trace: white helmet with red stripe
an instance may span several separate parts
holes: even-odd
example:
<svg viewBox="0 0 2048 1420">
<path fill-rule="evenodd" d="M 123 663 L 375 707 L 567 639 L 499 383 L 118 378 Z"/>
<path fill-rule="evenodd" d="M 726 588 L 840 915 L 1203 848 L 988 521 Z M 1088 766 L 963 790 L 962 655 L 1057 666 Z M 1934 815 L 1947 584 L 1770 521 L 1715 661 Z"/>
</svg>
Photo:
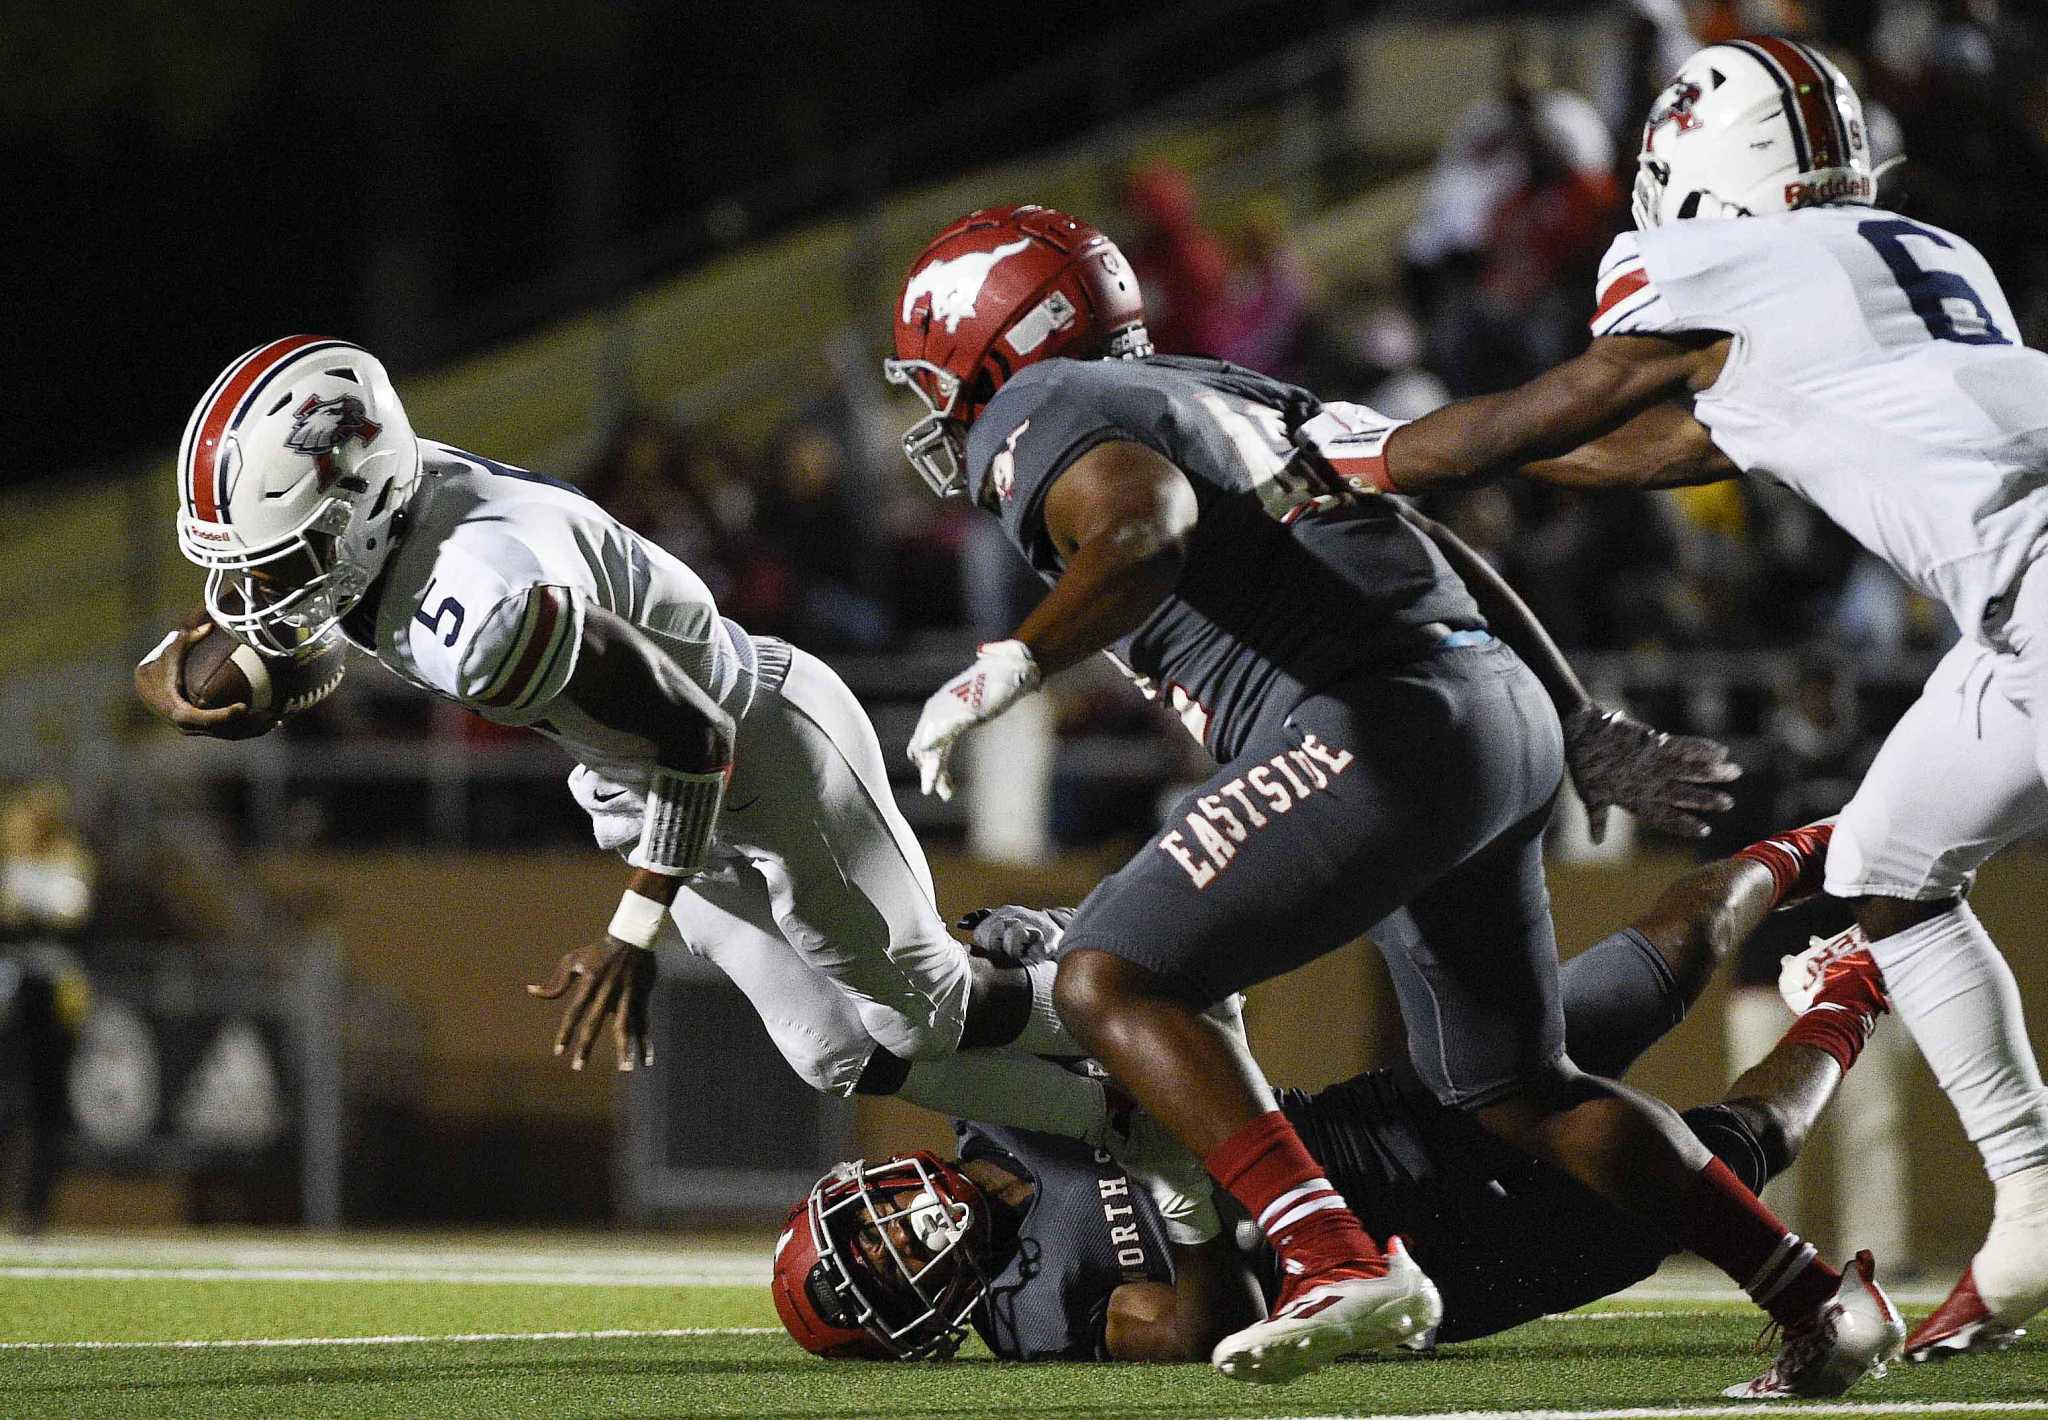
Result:
<svg viewBox="0 0 2048 1420">
<path fill-rule="evenodd" d="M 1632 204 L 1636 225 L 1648 229 L 1678 219 L 1730 217 L 1780 212 L 1813 205 L 1874 202 L 1875 186 L 1861 101 L 1837 66 L 1807 45 L 1773 36 L 1756 36 L 1707 47 L 1690 57 L 1654 104 L 1645 125 Z"/>
<path fill-rule="evenodd" d="M 399 518 L 421 476 L 419 444 L 382 364 L 360 347 L 340 340 L 301 335 L 272 341 L 234 360 L 215 381 L 188 421 L 179 452 L 179 542 L 185 557 L 208 571 L 205 604 L 216 622 L 259 649 L 293 655 L 319 640 L 361 599 L 391 554 Z"/>
</svg>

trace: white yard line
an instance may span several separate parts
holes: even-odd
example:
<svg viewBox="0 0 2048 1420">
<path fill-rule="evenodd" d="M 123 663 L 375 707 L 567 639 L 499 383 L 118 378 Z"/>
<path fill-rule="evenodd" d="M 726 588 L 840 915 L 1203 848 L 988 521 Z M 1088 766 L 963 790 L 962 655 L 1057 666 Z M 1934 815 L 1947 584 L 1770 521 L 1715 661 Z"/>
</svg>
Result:
<svg viewBox="0 0 2048 1420">
<path fill-rule="evenodd" d="M 674 1338 L 782 1334 L 782 1327 L 631 1329 L 430 1335 L 391 1335 L 324 1338 L 253 1338 L 241 1339 L 103 1340 L 0 1342 L 0 1351 L 59 1351 L 245 1349 L 386 1346 L 443 1343 L 477 1343 Z"/>
<path fill-rule="evenodd" d="M 1824 1402 L 1735 1403 L 1697 1406 L 1559 1409 L 1477 1410 L 1279 1417 L 1274 1420 L 1545 1420 L 1666 1420 L 1748 1415 L 1827 1416 L 1947 1415 L 1966 1416 L 2048 1412 L 2048 1401 L 2010 1401 Z"/>
<path fill-rule="evenodd" d="M 260 1282 L 281 1283 L 376 1283 L 572 1287 L 681 1288 L 766 1286 L 771 1274 L 766 1258 L 727 1269 L 673 1269 L 667 1272 L 507 1270 L 439 1270 L 377 1267 L 111 1266 L 80 1265 L 70 1266 L 0 1265 L 0 1280 Z"/>
</svg>

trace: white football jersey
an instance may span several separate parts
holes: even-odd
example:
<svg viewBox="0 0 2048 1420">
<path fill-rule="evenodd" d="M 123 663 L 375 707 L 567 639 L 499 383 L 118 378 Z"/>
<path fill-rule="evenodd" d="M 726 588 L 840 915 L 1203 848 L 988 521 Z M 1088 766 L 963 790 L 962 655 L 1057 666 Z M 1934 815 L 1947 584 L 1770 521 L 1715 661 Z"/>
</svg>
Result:
<svg viewBox="0 0 2048 1420">
<path fill-rule="evenodd" d="M 1694 408 L 1721 450 L 1742 469 L 1769 475 L 1803 495 L 1919 589 L 1946 604 L 1966 637 L 2002 621 L 2015 580 L 2048 535 L 2048 356 L 2019 345 L 2016 321 L 1996 278 L 1978 251 L 1954 234 L 1880 210 L 1843 205 L 1727 220 L 1682 221 L 1617 237 L 1602 263 L 1594 335 L 1717 330 L 1735 336 L 1725 370 Z"/>
<path fill-rule="evenodd" d="M 409 506 L 402 543 L 387 565 L 376 611 L 375 646 L 364 646 L 399 676 L 499 723 L 534 727 L 612 781 L 643 785 L 655 759 L 651 742 L 596 723 L 560 694 L 574 672 L 587 609 L 599 607 L 637 625 L 712 697 L 738 717 L 754 692 L 751 649 L 744 632 L 720 617 L 708 587 L 685 564 L 631 531 L 574 488 L 458 449 L 422 439 L 423 479 Z"/>
</svg>

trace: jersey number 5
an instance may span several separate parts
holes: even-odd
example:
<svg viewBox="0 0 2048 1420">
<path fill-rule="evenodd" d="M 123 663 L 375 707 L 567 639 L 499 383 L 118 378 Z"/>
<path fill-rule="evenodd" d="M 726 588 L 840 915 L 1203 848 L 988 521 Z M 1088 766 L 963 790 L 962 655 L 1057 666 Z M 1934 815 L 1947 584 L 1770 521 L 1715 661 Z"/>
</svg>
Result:
<svg viewBox="0 0 2048 1420">
<path fill-rule="evenodd" d="M 465 618 L 465 609 L 454 596 L 444 596 L 439 605 L 430 616 L 423 601 L 431 592 L 434 584 L 431 579 L 422 593 L 423 604 L 415 613 L 415 620 L 428 628 L 430 632 L 439 632 L 443 618 L 452 618 L 451 623 L 443 636 L 444 646 L 452 647 L 457 640 Z"/>
<path fill-rule="evenodd" d="M 1877 250 L 1933 338 L 1959 343 L 1980 345 L 2012 343 L 1999 329 L 1981 297 L 1963 276 L 1951 270 L 1919 266 L 1905 246 L 1905 238 L 1919 238 L 1945 249 L 1953 249 L 1951 243 L 1939 233 L 1903 219 L 1874 220 L 1860 222 L 1857 232 Z"/>
</svg>

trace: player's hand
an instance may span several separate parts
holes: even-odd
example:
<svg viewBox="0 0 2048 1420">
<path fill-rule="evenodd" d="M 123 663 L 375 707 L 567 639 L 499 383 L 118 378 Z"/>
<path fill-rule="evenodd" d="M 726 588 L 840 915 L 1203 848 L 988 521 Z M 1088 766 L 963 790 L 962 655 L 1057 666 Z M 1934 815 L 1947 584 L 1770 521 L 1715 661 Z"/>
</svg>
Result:
<svg viewBox="0 0 2048 1420">
<path fill-rule="evenodd" d="M 557 1057 L 568 1052 L 572 1069 L 582 1070 L 602 1032 L 610 1026 L 619 1071 L 631 1071 L 637 1063 L 652 1067 L 654 1058 L 648 1026 L 648 1008 L 656 975 L 655 952 L 607 937 L 564 954 L 546 984 L 529 984 L 526 989 L 536 997 L 553 1000 L 569 993 L 552 1051 Z"/>
<path fill-rule="evenodd" d="M 1028 647 L 1022 641 L 1010 640 L 983 644 L 975 663 L 951 679 L 927 700 L 909 742 L 908 755 L 918 767 L 921 793 L 950 801 L 954 789 L 948 763 L 954 742 L 968 729 L 998 715 L 1039 686 L 1043 677 Z"/>
<path fill-rule="evenodd" d="M 242 740 L 264 732 L 275 723 L 274 717 L 259 716 L 246 703 L 205 710 L 186 699 L 180 685 L 186 653 L 210 630 L 211 622 L 203 609 L 187 617 L 178 628 L 167 634 L 134 668 L 134 685 L 139 698 L 152 712 L 175 727 L 183 735 Z"/>
<path fill-rule="evenodd" d="M 1072 907 L 1032 908 L 1015 905 L 980 908 L 961 917 L 955 926 L 972 933 L 971 951 L 998 966 L 1013 968 L 1056 959 L 1060 941 L 1076 910 Z"/>
<path fill-rule="evenodd" d="M 1616 709 L 1589 702 L 1564 718 L 1565 753 L 1572 780 L 1585 804 L 1592 842 L 1603 841 L 1609 808 L 1621 806 L 1650 827 L 1692 838 L 1705 837 L 1710 828 L 1703 815 L 1725 812 L 1733 806 L 1733 797 L 1714 786 L 1740 778 L 1741 768 L 1729 759 L 1726 747 L 1711 739 L 1662 733 Z"/>
</svg>

